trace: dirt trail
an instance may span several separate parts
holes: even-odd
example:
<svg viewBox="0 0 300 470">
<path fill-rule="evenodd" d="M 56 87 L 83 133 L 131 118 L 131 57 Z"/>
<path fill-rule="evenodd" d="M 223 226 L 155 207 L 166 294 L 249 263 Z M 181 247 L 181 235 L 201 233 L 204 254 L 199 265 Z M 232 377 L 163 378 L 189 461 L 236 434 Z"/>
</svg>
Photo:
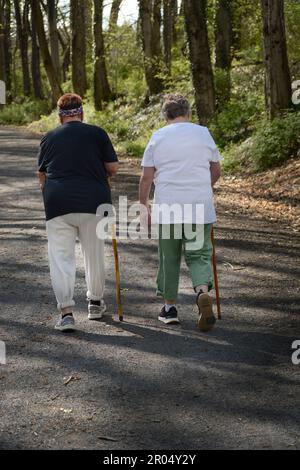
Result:
<svg viewBox="0 0 300 470">
<path fill-rule="evenodd" d="M 0 213 L 0 303 L 0 339 L 7 345 L 7 365 L 0 367 L 0 448 L 61 449 L 83 448 L 112 449 L 214 449 L 231 448 L 300 449 L 299 367 L 291 364 L 292 342 L 300 338 L 298 282 L 299 276 L 299 236 L 280 224 L 254 219 L 245 211 L 242 215 L 222 197 L 222 183 L 218 190 L 219 221 L 216 229 L 224 319 L 210 335 L 201 334 L 195 327 L 196 311 L 193 305 L 194 299 L 185 267 L 182 276 L 180 302 L 181 326 L 164 328 L 155 320 L 160 305 L 154 296 L 154 283 L 157 264 L 156 242 L 124 241 L 120 243 L 122 281 L 126 322 L 120 326 L 112 316 L 115 311 L 113 258 L 111 248 L 107 245 L 107 301 L 110 313 L 102 323 L 87 322 L 82 262 L 80 258 L 76 292 L 76 315 L 81 331 L 66 337 L 54 331 L 55 304 L 49 281 L 43 208 L 34 173 L 38 138 L 18 130 L 0 127 Z M 126 193 L 133 202 L 137 197 L 138 173 L 137 166 L 126 161 L 115 183 L 115 196 Z"/>
</svg>

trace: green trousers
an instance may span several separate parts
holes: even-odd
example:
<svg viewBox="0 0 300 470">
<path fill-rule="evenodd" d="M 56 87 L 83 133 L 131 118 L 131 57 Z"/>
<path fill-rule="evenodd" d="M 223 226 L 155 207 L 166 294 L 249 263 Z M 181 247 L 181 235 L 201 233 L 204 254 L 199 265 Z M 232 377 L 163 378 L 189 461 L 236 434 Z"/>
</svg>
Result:
<svg viewBox="0 0 300 470">
<path fill-rule="evenodd" d="M 169 233 L 166 238 L 165 230 L 167 226 L 159 225 L 159 269 L 157 279 L 157 295 L 163 296 L 166 301 L 176 300 L 178 295 L 179 281 L 182 252 L 184 252 L 185 261 L 189 270 L 194 288 L 200 285 L 207 285 L 212 287 L 212 266 L 211 262 L 212 254 L 212 245 L 211 238 L 212 224 L 207 224 L 203 226 L 196 225 L 190 226 L 194 233 L 198 234 L 197 240 L 201 239 L 200 243 L 195 244 L 196 236 L 192 240 L 190 235 L 186 236 L 186 231 L 183 225 L 169 225 L 167 229 Z M 198 235 L 202 232 L 202 236 Z"/>
</svg>

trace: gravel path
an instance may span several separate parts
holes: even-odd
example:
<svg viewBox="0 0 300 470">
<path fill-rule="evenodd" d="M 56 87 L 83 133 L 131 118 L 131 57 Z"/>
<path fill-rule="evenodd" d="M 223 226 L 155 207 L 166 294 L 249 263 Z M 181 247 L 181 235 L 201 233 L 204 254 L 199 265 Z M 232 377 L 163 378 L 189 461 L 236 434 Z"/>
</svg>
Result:
<svg viewBox="0 0 300 470">
<path fill-rule="evenodd" d="M 81 331 L 67 337 L 52 329 L 56 317 L 55 304 L 49 281 L 43 208 L 34 173 L 38 138 L 23 131 L 0 127 L 0 256 L 1 269 L 0 302 L 0 339 L 7 345 L 7 364 L 0 366 L 0 448 L 19 449 L 228 449 L 300 449 L 299 366 L 291 364 L 292 342 L 300 337 L 297 288 L 299 276 L 299 237 L 285 227 L 239 214 L 222 202 L 222 182 L 218 189 L 219 221 L 216 230 L 223 312 L 223 319 L 212 333 L 206 335 L 197 331 L 193 294 L 185 266 L 181 283 L 180 307 L 181 327 L 163 327 L 155 320 L 160 304 L 153 295 L 157 260 L 156 242 L 120 241 L 121 272 L 126 323 L 119 324 L 115 315 L 113 255 L 109 243 L 106 250 L 107 270 L 107 300 L 109 313 L 101 324 L 87 321 L 82 261 L 79 256 L 76 292 L 76 315 Z M 114 185 L 118 193 L 128 195 L 131 202 L 137 199 L 138 167 L 126 160 Z"/>
</svg>

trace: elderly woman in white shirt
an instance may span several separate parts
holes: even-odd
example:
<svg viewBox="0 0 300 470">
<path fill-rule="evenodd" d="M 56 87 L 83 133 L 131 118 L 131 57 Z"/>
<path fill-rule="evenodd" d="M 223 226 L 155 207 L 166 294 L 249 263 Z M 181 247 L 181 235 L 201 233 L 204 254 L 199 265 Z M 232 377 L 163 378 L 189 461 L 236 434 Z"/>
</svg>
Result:
<svg viewBox="0 0 300 470">
<path fill-rule="evenodd" d="M 186 263 L 189 269 L 196 294 L 196 302 L 199 309 L 199 328 L 203 331 L 211 331 L 216 321 L 209 292 L 213 288 L 211 262 L 212 252 L 211 233 L 212 225 L 217 220 L 213 200 L 213 186 L 221 176 L 220 155 L 216 145 L 208 129 L 190 122 L 191 111 L 189 103 L 182 95 L 172 94 L 165 97 L 162 112 L 167 122 L 166 126 L 154 133 L 146 149 L 142 163 L 143 170 L 140 183 L 140 203 L 146 206 L 151 220 L 149 198 L 152 183 L 155 183 L 155 195 L 152 214 L 152 221 L 159 226 L 159 270 L 157 278 L 157 294 L 163 296 L 165 302 L 158 319 L 166 324 L 179 323 L 178 314 L 176 306 L 178 293 L 181 258 L 183 250 Z"/>
</svg>

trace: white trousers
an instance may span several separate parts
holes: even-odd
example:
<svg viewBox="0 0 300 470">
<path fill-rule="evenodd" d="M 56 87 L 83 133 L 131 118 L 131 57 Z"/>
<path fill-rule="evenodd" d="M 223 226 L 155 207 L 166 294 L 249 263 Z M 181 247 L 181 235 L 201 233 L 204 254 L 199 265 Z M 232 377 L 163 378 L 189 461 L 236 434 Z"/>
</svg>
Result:
<svg viewBox="0 0 300 470">
<path fill-rule="evenodd" d="M 48 240 L 48 248 L 51 279 L 53 288 L 57 301 L 58 309 L 75 306 L 75 303 L 73 299 L 76 273 L 76 264 L 75 255 L 76 239 L 78 238 L 80 242 L 84 260 L 86 284 L 87 284 L 87 299 L 97 301 L 102 300 L 104 292 L 105 282 L 104 249 L 104 241 L 99 239 L 96 234 L 96 226 L 100 219 L 96 215 L 88 214 L 68 214 L 49 220 L 46 225 Z"/>
</svg>

